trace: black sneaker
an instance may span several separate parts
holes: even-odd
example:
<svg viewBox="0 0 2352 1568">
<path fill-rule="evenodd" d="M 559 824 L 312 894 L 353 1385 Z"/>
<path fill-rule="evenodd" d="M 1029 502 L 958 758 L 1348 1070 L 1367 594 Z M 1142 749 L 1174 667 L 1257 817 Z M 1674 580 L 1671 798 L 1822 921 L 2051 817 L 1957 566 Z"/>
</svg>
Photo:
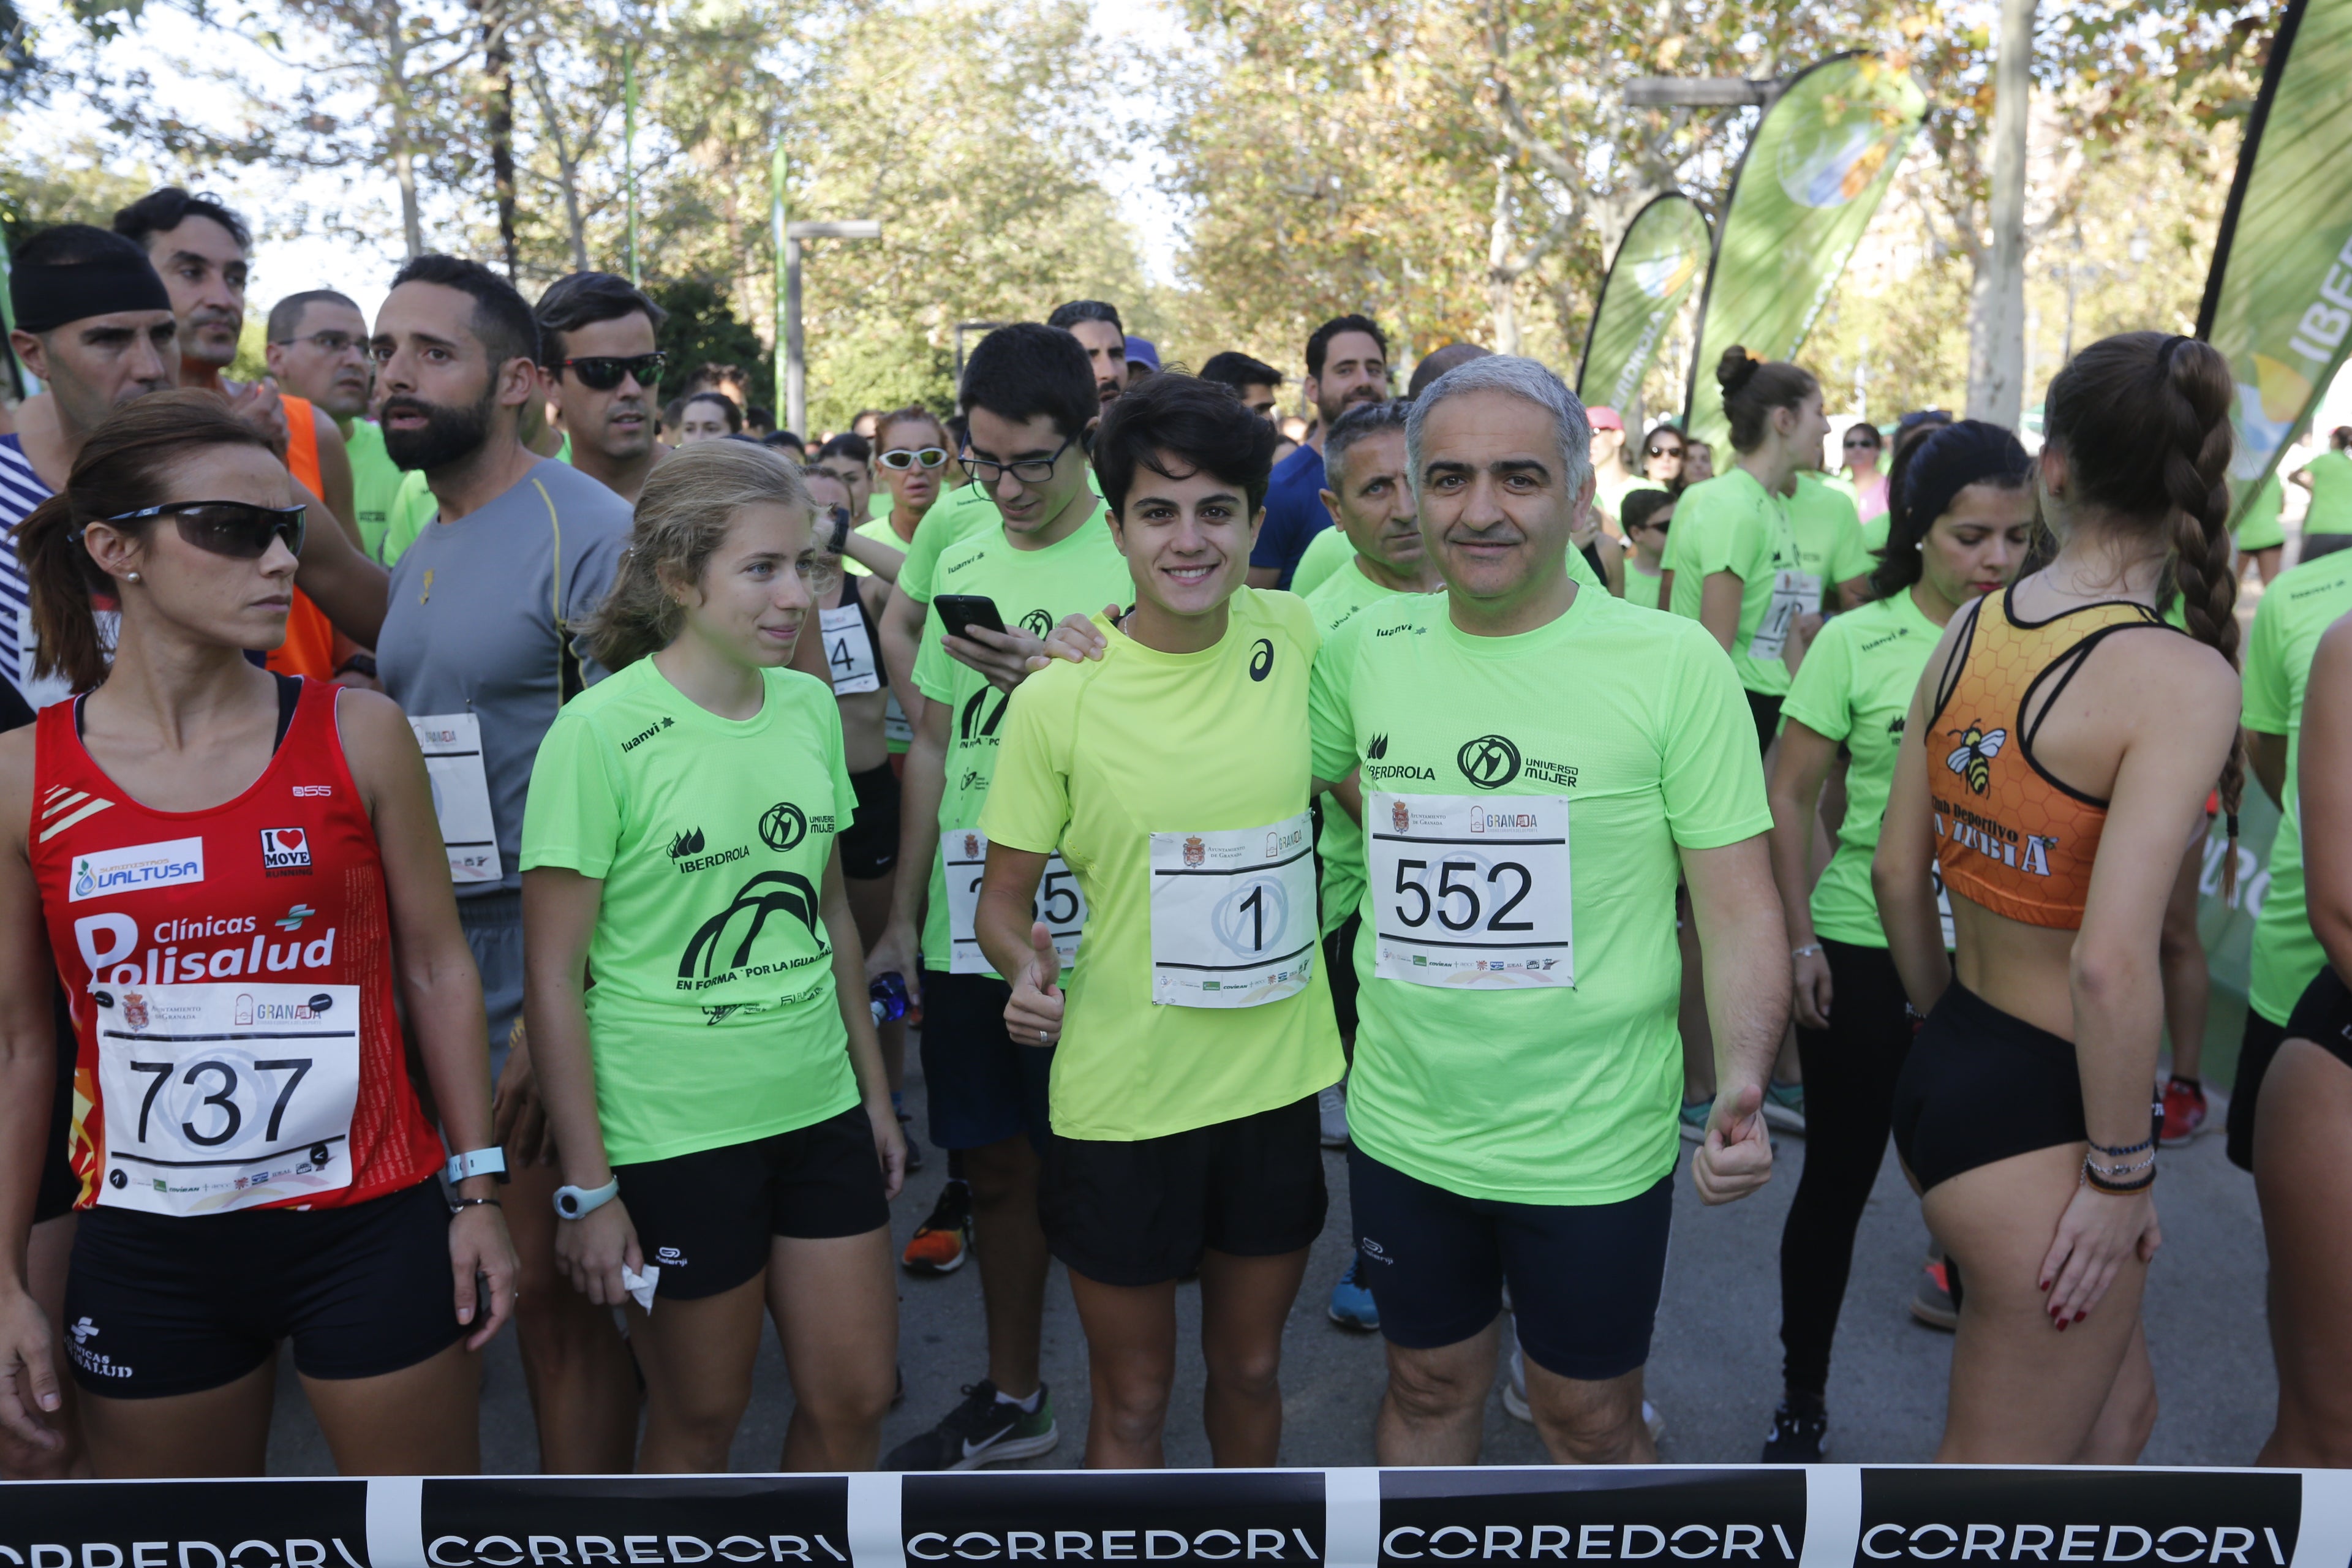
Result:
<svg viewBox="0 0 2352 1568">
<path fill-rule="evenodd" d="M 1762 1450 L 1761 1462 L 1768 1464 L 1804 1464 L 1822 1462 L 1828 1445 L 1828 1422 L 1823 1412 L 1793 1413 L 1785 1399 L 1776 1411 Z"/>
<path fill-rule="evenodd" d="M 1049 1394 L 1042 1384 L 1036 1411 L 1031 1413 L 999 1399 L 994 1384 L 985 1379 L 963 1389 L 967 1398 L 931 1430 L 905 1441 L 882 1460 L 883 1470 L 925 1472 L 970 1469 L 1044 1455 L 1057 1447 L 1058 1434 Z"/>
</svg>

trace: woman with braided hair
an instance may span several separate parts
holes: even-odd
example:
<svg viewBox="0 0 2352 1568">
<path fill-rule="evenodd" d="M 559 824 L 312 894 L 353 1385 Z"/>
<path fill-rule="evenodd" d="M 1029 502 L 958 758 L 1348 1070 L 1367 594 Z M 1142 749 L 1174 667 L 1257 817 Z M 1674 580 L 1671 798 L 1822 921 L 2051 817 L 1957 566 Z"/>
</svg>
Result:
<svg viewBox="0 0 2352 1568">
<path fill-rule="evenodd" d="M 2226 361 L 2201 342 L 2143 331 L 2104 339 L 2077 356 L 2050 384 L 2036 489 L 2057 550 L 2050 563 L 1954 615 L 1913 696 L 1873 875 L 1880 914 L 1910 1005 L 1925 1016 L 1896 1085 L 1893 1121 L 1897 1149 L 1952 1269 L 1960 1316 L 1940 1462 L 2116 1463 L 2136 1460 L 2154 1423 L 2157 1398 L 2138 1307 L 2157 1245 L 2155 1115 L 2149 1097 L 2162 1022 L 2159 933 L 2172 876 L 2216 777 L 2233 826 L 2242 773 L 2226 487 L 2232 385 Z M 1949 894 L 1957 942 L 1948 956 L 1930 875 L 1938 867 Z M 2165 625 L 2156 607 L 2178 589 L 2188 634 Z"/>
</svg>

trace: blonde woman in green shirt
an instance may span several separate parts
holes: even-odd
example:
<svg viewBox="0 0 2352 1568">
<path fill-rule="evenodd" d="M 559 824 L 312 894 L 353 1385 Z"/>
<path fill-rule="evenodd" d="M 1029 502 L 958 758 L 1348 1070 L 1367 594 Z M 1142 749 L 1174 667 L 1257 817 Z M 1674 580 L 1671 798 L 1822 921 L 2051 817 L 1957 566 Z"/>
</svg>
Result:
<svg viewBox="0 0 2352 1568">
<path fill-rule="evenodd" d="M 2011 432 L 1971 420 L 1939 430 L 1899 465 L 1885 555 L 1871 580 L 1874 601 L 1827 623 L 1798 671 L 1780 711 L 1784 721 L 1769 777 L 1774 869 L 1790 941 L 1798 1047 L 1807 1088 L 1807 1154 L 1780 1247 L 1784 1396 L 1761 1457 L 1765 1462 L 1816 1463 L 1824 1458 L 1829 1356 L 1860 1219 L 1885 1158 L 1895 1086 L 1913 1033 L 1901 980 L 1890 957 L 1871 883 L 1871 863 L 1912 696 L 1943 628 L 1962 606 L 2007 584 L 2028 553 L 2034 512 L 2028 457 Z M 1811 853 L 1822 792 L 1843 749 L 1852 755 L 1835 852 L 1816 882 Z"/>
<path fill-rule="evenodd" d="M 1769 746 L 1791 676 L 1787 658 L 1799 616 L 1821 608 L 1824 585 L 1821 574 L 1805 570 L 1789 507 L 1800 470 L 1816 465 L 1828 430 L 1820 386 L 1812 374 L 1789 363 L 1756 361 L 1737 345 L 1726 350 L 1716 373 L 1738 461 L 1727 474 L 1691 485 L 1679 498 L 1664 562 L 1663 608 L 1700 622 L 1731 655 L 1756 723 L 1759 747 Z"/>
<path fill-rule="evenodd" d="M 808 1471 L 871 1468 L 894 1384 L 896 1312 L 887 1204 L 902 1181 L 906 1148 L 891 1108 L 836 841 L 856 811 L 834 695 L 823 681 L 784 668 L 814 612 L 812 504 L 797 471 L 767 448 L 727 441 L 698 444 L 658 468 L 639 500 L 628 553 L 590 629 L 597 658 L 614 673 L 563 708 L 537 753 L 522 837 L 527 1019 L 535 1066 L 568 1184 L 556 1192 L 558 1261 L 592 1302 L 626 1310 L 648 1404 L 641 1470 L 722 1471 L 747 1402 L 764 1314 L 774 1316 L 796 1395 L 780 1467 Z"/>
</svg>

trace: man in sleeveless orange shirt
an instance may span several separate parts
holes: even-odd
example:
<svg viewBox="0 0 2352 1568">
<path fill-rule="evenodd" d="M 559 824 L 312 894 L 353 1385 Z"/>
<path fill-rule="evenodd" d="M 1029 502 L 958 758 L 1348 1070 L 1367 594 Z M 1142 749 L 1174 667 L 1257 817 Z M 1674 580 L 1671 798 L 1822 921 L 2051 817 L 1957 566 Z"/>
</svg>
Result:
<svg viewBox="0 0 2352 1568">
<path fill-rule="evenodd" d="M 330 571 L 336 577 L 349 576 L 353 605 L 313 581 L 309 554 L 283 645 L 268 656 L 268 667 L 280 673 L 331 679 L 370 643 L 382 616 L 383 587 L 367 588 L 371 573 L 380 585 L 385 577 L 361 552 L 352 531 L 353 480 L 343 441 L 331 416 L 302 398 L 280 395 L 272 381 L 236 384 L 222 374 L 235 359 L 244 318 L 251 237 L 242 219 L 215 199 L 173 187 L 163 188 L 116 213 L 113 229 L 144 247 L 166 285 L 179 325 L 179 384 L 219 392 L 241 419 L 263 431 L 281 451 L 291 474 L 340 525 L 328 545 L 348 541 L 349 572 Z"/>
</svg>

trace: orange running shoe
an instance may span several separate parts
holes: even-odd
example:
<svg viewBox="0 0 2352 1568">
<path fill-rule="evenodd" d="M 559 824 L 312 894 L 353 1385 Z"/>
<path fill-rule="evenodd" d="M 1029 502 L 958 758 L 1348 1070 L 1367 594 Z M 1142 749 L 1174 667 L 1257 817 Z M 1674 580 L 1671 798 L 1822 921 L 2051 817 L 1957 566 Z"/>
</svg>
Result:
<svg viewBox="0 0 2352 1568">
<path fill-rule="evenodd" d="M 971 1204 L 969 1184 L 958 1179 L 946 1182 L 929 1216 L 919 1226 L 902 1254 L 902 1266 L 910 1272 L 922 1275 L 946 1275 L 961 1267 L 969 1256 L 971 1234 Z"/>
</svg>

